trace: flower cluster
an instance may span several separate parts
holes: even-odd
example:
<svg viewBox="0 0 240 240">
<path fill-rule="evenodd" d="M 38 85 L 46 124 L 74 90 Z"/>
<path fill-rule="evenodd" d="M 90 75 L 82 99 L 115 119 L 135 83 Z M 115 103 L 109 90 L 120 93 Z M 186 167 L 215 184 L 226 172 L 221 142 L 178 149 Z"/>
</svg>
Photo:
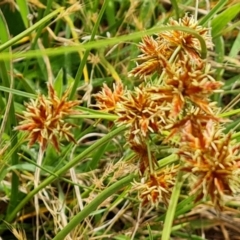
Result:
<svg viewBox="0 0 240 240">
<path fill-rule="evenodd" d="M 123 84 L 120 82 L 113 86 L 113 92 L 105 83 L 101 92 L 95 95 L 95 97 L 98 103 L 98 107 L 102 110 L 108 112 L 114 112 L 117 102 L 119 102 L 124 92 Z"/>
<path fill-rule="evenodd" d="M 120 101 L 117 103 L 115 112 L 117 113 L 119 117 L 117 121 L 118 125 L 124 124 L 130 127 L 135 139 L 135 143 L 140 143 L 151 133 L 156 133 L 161 130 L 161 126 L 166 124 L 165 120 L 169 114 L 169 108 L 166 103 L 159 94 L 150 93 L 147 88 L 139 87 L 141 88 L 135 88 L 134 91 L 127 91 Z M 132 141 L 132 139 L 129 140 Z"/>
<path fill-rule="evenodd" d="M 169 64 L 169 60 L 174 54 L 177 49 L 177 54 L 176 58 L 180 59 L 184 59 L 187 57 L 197 64 L 201 65 L 202 61 L 200 54 L 201 49 L 200 44 L 198 39 L 190 33 L 178 30 L 170 30 L 159 33 L 155 38 L 148 36 L 144 37 L 142 41 L 139 46 L 142 53 L 137 60 L 141 63 L 129 73 L 136 77 L 138 76 L 142 78 L 149 75 L 153 74 L 155 72 L 161 73 Z M 208 29 L 198 25 L 197 21 L 195 21 L 193 17 L 188 17 L 186 14 L 183 18 L 178 21 L 171 19 L 168 25 L 169 27 L 174 26 L 182 27 L 186 27 L 190 30 L 193 30 L 201 36 L 205 41 L 206 45 L 209 49 L 213 47 L 213 44 L 210 37 Z"/>
<path fill-rule="evenodd" d="M 143 205 L 150 203 L 157 206 L 160 202 L 164 203 L 166 206 L 169 204 L 169 200 L 171 195 L 171 189 L 172 189 L 174 185 L 174 181 L 173 180 L 175 176 L 177 170 L 172 167 L 170 168 L 165 168 L 155 172 L 154 174 L 150 174 L 147 179 L 146 182 L 134 182 L 133 184 L 133 188 L 139 192 L 139 196 L 143 201 Z"/>
<path fill-rule="evenodd" d="M 145 36 L 139 46 L 141 53 L 137 59 L 138 64 L 129 74 L 134 77 L 144 79 L 140 85 L 132 90 L 117 91 L 115 86 L 113 94 L 105 85 L 102 92 L 97 95 L 98 104 L 102 110 L 114 109 L 114 113 L 118 115 L 116 125 L 124 125 L 128 127 L 126 134 L 128 144 L 135 153 L 139 166 L 140 173 L 144 181 L 135 185 L 137 190 L 142 191 L 139 195 L 144 204 L 163 202 L 167 204 L 175 178 L 177 170 L 185 172 L 185 176 L 189 176 L 189 186 L 191 194 L 196 194 L 196 201 L 209 196 L 216 208 L 220 208 L 223 204 L 224 195 L 232 195 L 240 185 L 239 179 L 239 146 L 231 142 L 231 134 L 223 134 L 222 124 L 225 120 L 218 117 L 220 110 L 210 99 L 211 94 L 221 91 L 222 83 L 214 79 L 211 75 L 210 66 L 207 61 L 201 58 L 201 46 L 197 35 L 204 40 L 208 49 L 213 47 L 208 29 L 201 26 L 191 17 L 186 15 L 178 21 L 171 19 L 168 25 L 169 29 L 154 36 Z M 164 168 L 159 169 L 157 160 L 158 146 L 159 141 L 175 149 L 181 164 L 175 165 L 174 171 Z"/>
<path fill-rule="evenodd" d="M 240 179 L 239 181 L 240 171 L 239 167 L 240 159 L 240 145 L 234 144 L 231 140 L 231 134 L 225 135 L 220 131 L 216 131 L 213 121 L 209 121 L 205 129 L 202 129 L 202 133 L 198 135 L 198 142 L 192 133 L 184 132 L 183 137 L 188 141 L 183 141 L 180 145 L 179 155 L 182 161 L 184 162 L 183 171 L 190 173 L 190 181 L 192 192 L 197 194 L 196 201 L 204 197 L 205 198 L 209 195 L 214 205 L 215 206 L 220 209 L 224 204 L 223 200 L 225 195 L 232 196 L 239 190 Z"/>
<path fill-rule="evenodd" d="M 29 142 L 29 146 L 33 145 L 35 142 L 39 143 L 42 150 L 44 151 L 46 148 L 48 143 L 51 143 L 58 152 L 59 150 L 59 139 L 64 138 L 69 141 L 75 141 L 70 131 L 73 125 L 63 120 L 66 116 L 74 114 L 79 114 L 80 112 L 72 108 L 79 105 L 79 100 L 69 101 L 67 99 L 69 92 L 68 89 L 61 98 L 58 97 L 52 85 L 48 84 L 48 90 L 49 96 L 39 95 L 35 101 L 33 100 L 26 104 L 26 109 L 23 113 L 23 119 L 15 129 L 29 132 L 28 138 Z"/>
</svg>

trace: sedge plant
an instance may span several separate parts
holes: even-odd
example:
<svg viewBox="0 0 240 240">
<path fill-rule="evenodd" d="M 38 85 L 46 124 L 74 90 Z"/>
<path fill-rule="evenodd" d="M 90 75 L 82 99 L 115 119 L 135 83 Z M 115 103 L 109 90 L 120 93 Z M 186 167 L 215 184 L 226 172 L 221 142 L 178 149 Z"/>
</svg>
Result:
<svg viewBox="0 0 240 240">
<path fill-rule="evenodd" d="M 93 1 L 33 2 L 19 1 L 0 4 L 10 4 L 10 14 L 23 23 L 14 29 L 5 9 L 0 10 L 1 43 L 0 48 L 1 107 L 5 110 L 1 114 L 1 196 L 6 208 L 1 216 L 1 236 L 8 237 L 12 234 L 18 239 L 102 239 L 180 239 L 206 239 L 208 228 L 219 223 L 211 218 L 199 222 L 196 217 L 214 213 L 218 219 L 228 211 L 237 223 L 240 164 L 239 145 L 238 96 L 224 106 L 220 99 L 226 92 L 237 93 L 237 82 L 240 73 L 224 82 L 224 73 L 229 74 L 240 63 L 236 53 L 239 46 L 238 15 L 240 5 L 222 0 L 213 5 L 200 1 L 182 4 L 172 0 L 170 4 L 163 1 L 124 1 L 120 3 L 111 0 Z M 238 33 L 227 58 L 223 42 L 233 29 Z M 225 239 L 229 239 L 229 225 L 220 224 Z M 232 63 L 225 68 L 223 64 L 226 60 Z"/>
</svg>

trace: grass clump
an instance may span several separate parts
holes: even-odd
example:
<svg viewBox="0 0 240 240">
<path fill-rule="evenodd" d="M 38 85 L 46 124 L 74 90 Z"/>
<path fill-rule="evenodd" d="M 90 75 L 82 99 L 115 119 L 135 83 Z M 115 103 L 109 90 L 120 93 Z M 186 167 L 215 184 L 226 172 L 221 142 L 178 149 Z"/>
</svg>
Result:
<svg viewBox="0 0 240 240">
<path fill-rule="evenodd" d="M 239 3 L 223 1 L 215 3 L 189 1 L 181 4 L 176 1 L 93 1 L 80 3 L 76 1 L 62 2 L 32 2 L 22 1 L 1 3 L 0 39 L 1 117 L 1 190 L 3 210 L 1 216 L 1 235 L 4 239 L 64 239 L 212 239 L 217 236 L 227 240 L 239 235 L 238 229 L 225 219 L 238 222 L 239 156 L 238 86 L 239 74 Z M 11 18 L 20 24 L 13 25 Z"/>
</svg>

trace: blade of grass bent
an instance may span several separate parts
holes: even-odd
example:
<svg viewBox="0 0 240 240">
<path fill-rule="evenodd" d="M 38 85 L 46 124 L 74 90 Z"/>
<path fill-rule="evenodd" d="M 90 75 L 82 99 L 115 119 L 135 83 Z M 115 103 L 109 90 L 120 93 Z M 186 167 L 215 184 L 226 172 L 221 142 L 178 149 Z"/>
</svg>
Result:
<svg viewBox="0 0 240 240">
<path fill-rule="evenodd" d="M 10 56 L 4 53 L 0 54 L 0 59 L 4 60 L 7 59 L 27 58 L 38 57 L 43 55 L 54 56 L 65 54 L 66 50 L 69 54 L 70 53 L 79 51 L 79 49 L 86 50 L 102 48 L 112 45 L 133 40 L 139 39 L 147 35 L 152 35 L 160 32 L 174 30 L 186 32 L 191 34 L 199 40 L 201 47 L 201 56 L 204 60 L 207 55 L 207 49 L 205 41 L 196 31 L 191 29 L 187 27 L 179 26 L 163 26 L 159 27 L 155 27 L 148 30 L 140 31 L 130 34 L 102 40 L 90 42 L 82 44 L 75 46 L 69 46 L 65 47 L 65 46 L 57 48 L 50 48 L 39 51 L 39 50 L 30 51 L 22 53 L 14 53 Z M 3 45 L 0 45 L 0 52 L 1 50 Z M 6 47 L 6 45 L 3 46 Z"/>
</svg>

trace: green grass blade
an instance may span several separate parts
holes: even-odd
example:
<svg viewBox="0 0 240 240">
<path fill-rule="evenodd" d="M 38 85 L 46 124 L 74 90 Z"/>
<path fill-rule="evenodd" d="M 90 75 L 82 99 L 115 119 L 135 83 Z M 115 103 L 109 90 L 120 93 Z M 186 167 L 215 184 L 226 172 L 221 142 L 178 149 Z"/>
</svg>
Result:
<svg viewBox="0 0 240 240">
<path fill-rule="evenodd" d="M 53 86 L 54 84 L 54 89 L 57 93 L 58 97 L 61 97 L 63 92 L 63 69 L 60 69 L 54 81 Z"/>
<path fill-rule="evenodd" d="M 220 0 L 214 7 L 213 9 L 199 21 L 199 24 L 204 26 L 207 25 L 208 22 L 213 18 L 215 14 L 221 10 L 228 1 L 226 0 Z"/>
<path fill-rule="evenodd" d="M 16 36 L 12 38 L 8 41 L 0 45 L 0 52 L 16 43 L 24 37 L 28 35 L 39 27 L 44 24 L 63 11 L 64 8 L 61 8 L 57 9 L 48 15 L 41 19 L 41 20 L 34 24 L 30 27 L 21 33 Z"/>
<path fill-rule="evenodd" d="M 86 49 L 86 50 L 80 64 L 76 74 L 74 83 L 72 89 L 72 90 L 69 97 L 70 99 L 74 99 L 75 94 L 79 83 L 81 79 L 84 67 L 86 63 L 90 50 L 91 49 Z M 105 10 L 108 4 L 108 0 L 105 0 L 102 7 L 100 11 L 96 22 L 92 31 L 92 33 L 90 39 L 90 44 L 94 39 L 96 34 L 101 20 Z"/>
<path fill-rule="evenodd" d="M 180 16 L 179 11 L 178 2 L 175 0 L 171 0 L 172 5 L 175 11 L 176 19 L 178 20 Z"/>
<path fill-rule="evenodd" d="M 239 31 L 238 35 L 235 40 L 230 51 L 229 56 L 230 57 L 234 58 L 238 56 L 240 49 L 240 33 Z"/>
<path fill-rule="evenodd" d="M 86 169 L 86 171 L 90 171 L 96 169 L 99 163 L 102 158 L 102 157 L 106 151 L 107 148 L 109 143 L 107 143 L 105 144 L 98 149 L 94 154 L 91 160 L 90 160 Z"/>
<path fill-rule="evenodd" d="M 15 95 L 24 97 L 28 98 L 33 99 L 37 98 L 37 95 L 36 95 L 29 93 L 21 91 L 14 89 L 12 89 L 8 87 L 0 86 L 0 91 L 6 92 L 7 93 L 11 93 Z"/>
<path fill-rule="evenodd" d="M 228 8 L 217 16 L 212 20 L 212 37 L 214 38 L 220 35 L 221 33 L 227 25 L 230 22 L 239 14 L 240 10 L 240 3 L 238 3 Z"/>
<path fill-rule="evenodd" d="M 21 16 L 26 29 L 29 27 L 28 15 L 29 15 L 28 5 L 26 0 L 16 0 L 17 5 L 18 5 Z"/>
<path fill-rule="evenodd" d="M 74 216 L 71 220 L 53 239 L 54 240 L 60 240 L 65 239 L 66 236 L 85 218 L 94 211 L 95 211 L 100 204 L 109 197 L 126 186 L 130 184 L 134 177 L 134 176 L 135 175 L 131 174 L 126 177 L 118 181 L 112 185 L 101 192 L 93 201 L 83 208 L 83 210 Z"/>
<path fill-rule="evenodd" d="M 166 217 L 164 221 L 164 225 L 161 239 L 164 240 L 170 239 L 172 225 L 174 218 L 175 212 L 177 205 L 180 193 L 183 182 L 183 172 L 181 171 L 179 171 L 175 186 L 174 185 L 173 191 L 171 196 L 170 201 L 166 215 Z"/>
<path fill-rule="evenodd" d="M 224 40 L 222 36 L 221 36 L 214 38 L 214 42 L 216 53 L 217 51 L 217 57 L 216 55 L 215 61 L 219 63 L 219 64 L 223 64 L 225 53 Z M 215 79 L 219 81 L 221 81 L 225 70 L 224 68 L 218 68 L 216 71 L 215 75 Z M 214 94 L 213 96 L 213 100 L 217 102 L 218 102 L 219 105 L 221 105 L 221 98 L 220 94 Z"/>
<path fill-rule="evenodd" d="M 34 50 L 23 53 L 15 53 L 10 56 L 3 53 L 0 55 L 0 59 L 7 59 L 28 58 L 37 57 L 41 56 L 45 54 L 49 56 L 53 56 L 62 55 L 66 53 L 78 52 L 80 50 L 86 50 L 104 48 L 108 46 L 117 44 L 133 40 L 137 40 L 143 37 L 143 36 L 155 34 L 161 32 L 167 31 L 174 30 L 182 31 L 191 34 L 199 40 L 201 47 L 201 56 L 204 60 L 207 55 L 207 50 L 205 41 L 196 31 L 191 29 L 187 27 L 179 26 L 163 26 L 159 27 L 155 27 L 148 30 L 140 31 L 130 34 L 102 40 L 91 42 L 85 44 L 81 44 L 76 46 L 72 46 L 55 48 L 50 48 L 39 51 L 40 50 Z M 1 50 L 3 45 L 1 45 L 0 50 Z M 72 91 L 73 95 L 75 91 Z M 4 49 L 6 46 L 4 44 Z"/>
<path fill-rule="evenodd" d="M 115 2 L 113 1 L 108 1 L 106 8 L 106 13 L 108 24 L 108 26 L 111 26 L 115 24 L 116 22 L 116 15 L 115 6 Z M 114 32 L 115 34 L 115 31 Z"/>
</svg>

